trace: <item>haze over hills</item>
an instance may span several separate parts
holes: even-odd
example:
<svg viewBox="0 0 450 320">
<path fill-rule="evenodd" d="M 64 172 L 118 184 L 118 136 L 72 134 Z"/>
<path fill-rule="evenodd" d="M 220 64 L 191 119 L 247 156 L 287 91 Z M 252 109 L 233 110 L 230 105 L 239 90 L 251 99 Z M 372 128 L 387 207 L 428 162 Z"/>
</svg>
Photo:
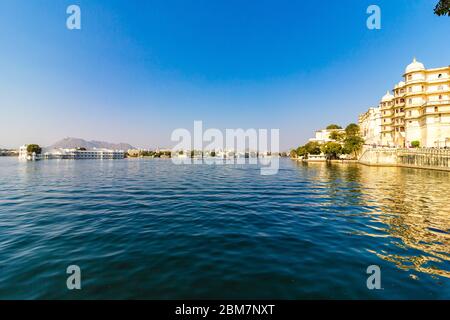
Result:
<svg viewBox="0 0 450 320">
<path fill-rule="evenodd" d="M 69 148 L 81 148 L 92 149 L 96 148 L 98 149 L 103 148 L 107 149 L 122 150 L 135 149 L 133 146 L 127 143 L 113 143 L 101 141 L 97 141 L 93 140 L 91 141 L 87 141 L 83 139 L 78 138 L 68 137 L 57 142 L 46 148 L 46 149 Z"/>
</svg>

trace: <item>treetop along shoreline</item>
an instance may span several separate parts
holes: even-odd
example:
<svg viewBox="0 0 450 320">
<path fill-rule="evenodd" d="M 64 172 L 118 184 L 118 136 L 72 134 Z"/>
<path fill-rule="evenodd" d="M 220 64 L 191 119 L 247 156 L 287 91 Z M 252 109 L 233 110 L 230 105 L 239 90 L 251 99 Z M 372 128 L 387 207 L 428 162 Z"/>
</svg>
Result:
<svg viewBox="0 0 450 320">
<path fill-rule="evenodd" d="M 290 154 L 291 158 L 297 158 L 299 157 L 307 159 L 309 155 L 317 155 L 324 154 L 328 160 L 340 159 L 342 155 L 350 156 L 354 159 L 356 159 L 359 151 L 361 150 L 365 140 L 360 135 L 360 129 L 358 125 L 354 123 L 350 123 L 343 131 L 341 126 L 334 124 L 327 126 L 326 130 L 331 131 L 329 137 L 330 141 L 324 143 L 320 143 L 317 141 L 310 141 L 304 145 L 297 148 L 298 149 L 291 150 Z"/>
</svg>

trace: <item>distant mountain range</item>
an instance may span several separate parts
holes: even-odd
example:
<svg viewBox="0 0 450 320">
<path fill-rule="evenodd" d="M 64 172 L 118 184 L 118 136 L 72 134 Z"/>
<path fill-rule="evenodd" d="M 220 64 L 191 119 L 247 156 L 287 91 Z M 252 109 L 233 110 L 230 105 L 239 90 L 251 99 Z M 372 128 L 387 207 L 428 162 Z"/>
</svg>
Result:
<svg viewBox="0 0 450 320">
<path fill-rule="evenodd" d="M 46 148 L 47 149 L 70 148 L 81 148 L 92 149 L 96 148 L 98 149 L 103 148 L 108 149 L 123 150 L 125 151 L 129 149 L 135 149 L 133 146 L 127 143 L 112 143 L 101 141 L 87 141 L 83 139 L 77 138 L 68 137 L 68 138 L 63 139 Z"/>
</svg>

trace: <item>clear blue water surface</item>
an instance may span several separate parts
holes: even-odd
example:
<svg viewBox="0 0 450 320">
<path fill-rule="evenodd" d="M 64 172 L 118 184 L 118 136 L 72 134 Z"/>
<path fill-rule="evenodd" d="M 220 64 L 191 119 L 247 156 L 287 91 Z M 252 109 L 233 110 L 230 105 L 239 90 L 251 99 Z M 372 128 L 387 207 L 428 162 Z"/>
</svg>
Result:
<svg viewBox="0 0 450 320">
<path fill-rule="evenodd" d="M 255 298 L 300 299 L 324 298 L 329 299 L 392 299 L 405 298 L 450 299 L 450 172 L 445 172 L 400 168 L 378 168 L 356 165 L 328 164 L 301 164 L 288 159 L 281 159 L 279 174 L 263 177 L 257 165 L 175 165 L 169 160 L 145 159 L 19 162 L 16 158 L 2 157 L 0 161 L 0 299 L 132 299 Z M 74 263 L 81 268 L 82 290 L 68 290 L 66 286 L 66 268 Z M 368 265 L 378 265 L 381 269 L 382 290 L 369 290 L 366 285 Z"/>
</svg>

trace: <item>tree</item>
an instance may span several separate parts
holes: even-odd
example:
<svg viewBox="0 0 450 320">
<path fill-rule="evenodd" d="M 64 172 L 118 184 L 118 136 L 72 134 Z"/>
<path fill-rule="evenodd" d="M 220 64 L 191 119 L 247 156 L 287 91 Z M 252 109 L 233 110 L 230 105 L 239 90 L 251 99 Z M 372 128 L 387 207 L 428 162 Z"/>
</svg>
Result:
<svg viewBox="0 0 450 320">
<path fill-rule="evenodd" d="M 355 136 L 359 135 L 360 130 L 358 125 L 354 123 L 352 123 L 348 125 L 345 130 L 347 137 L 351 136 Z"/>
<path fill-rule="evenodd" d="M 328 159 L 336 159 L 342 152 L 342 145 L 336 142 L 327 142 L 321 146 L 321 151 L 326 155 Z"/>
<path fill-rule="evenodd" d="M 27 146 L 27 151 L 30 155 L 31 154 L 34 152 L 36 154 L 41 154 L 42 149 L 39 145 L 35 144 L 31 144 Z"/>
<path fill-rule="evenodd" d="M 293 158 L 297 158 L 297 154 L 296 149 L 295 151 L 294 149 L 290 151 L 290 157 Z"/>
<path fill-rule="evenodd" d="M 139 152 L 139 156 L 144 157 L 149 157 L 155 154 L 153 153 L 155 152 L 144 150 L 143 150 Z"/>
<path fill-rule="evenodd" d="M 420 146 L 420 141 L 414 140 L 416 141 L 413 141 L 411 142 L 411 146 L 414 148 L 419 148 Z"/>
<path fill-rule="evenodd" d="M 450 16 L 450 0 L 440 0 L 437 4 L 434 10 L 434 13 L 439 16 L 446 16 L 444 15 Z"/>
<path fill-rule="evenodd" d="M 296 151 L 296 152 L 299 157 L 303 157 L 307 155 L 308 153 L 308 152 L 305 147 L 306 146 L 301 146 L 297 148 Z"/>
<path fill-rule="evenodd" d="M 352 135 L 354 136 L 347 136 L 344 142 L 343 150 L 342 150 L 344 154 L 353 154 L 354 158 L 356 158 L 358 153 L 361 149 L 364 143 L 364 140 L 360 137 L 356 135 Z"/>
<path fill-rule="evenodd" d="M 326 129 L 329 130 L 342 129 L 342 127 L 336 124 L 331 124 L 327 126 Z"/>
<path fill-rule="evenodd" d="M 317 155 L 321 153 L 320 146 L 318 142 L 312 141 L 310 142 L 308 142 L 304 147 L 308 154 Z"/>
<path fill-rule="evenodd" d="M 332 131 L 330 134 L 330 139 L 337 141 L 343 141 L 345 138 L 345 133 L 343 132 L 336 131 Z"/>
</svg>

